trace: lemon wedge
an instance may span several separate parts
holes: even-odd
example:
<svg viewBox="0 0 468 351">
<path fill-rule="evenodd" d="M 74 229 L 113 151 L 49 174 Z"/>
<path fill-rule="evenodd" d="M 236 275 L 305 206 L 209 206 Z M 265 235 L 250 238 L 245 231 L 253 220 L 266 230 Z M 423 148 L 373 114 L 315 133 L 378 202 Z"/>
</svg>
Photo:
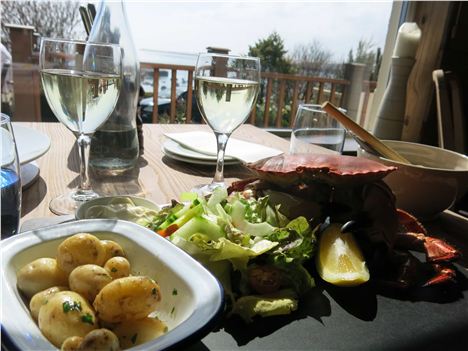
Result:
<svg viewBox="0 0 468 351">
<path fill-rule="evenodd" d="M 353 233 L 341 233 L 339 224 L 333 223 L 322 232 L 319 242 L 319 248 L 316 260 L 317 271 L 322 279 L 334 285 L 350 287 L 359 285 L 368 281 L 370 276 L 363 255 L 352 234 Z"/>
</svg>

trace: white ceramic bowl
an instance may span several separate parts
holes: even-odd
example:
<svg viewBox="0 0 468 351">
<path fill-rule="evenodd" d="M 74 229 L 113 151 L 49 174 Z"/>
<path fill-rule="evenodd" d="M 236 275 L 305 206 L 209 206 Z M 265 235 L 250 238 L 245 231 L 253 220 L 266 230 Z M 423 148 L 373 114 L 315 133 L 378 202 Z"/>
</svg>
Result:
<svg viewBox="0 0 468 351">
<path fill-rule="evenodd" d="M 413 164 L 408 165 L 370 154 L 362 149 L 358 149 L 358 156 L 374 159 L 386 164 L 398 167 L 398 169 L 385 177 L 384 181 L 390 186 L 396 197 L 398 207 L 408 211 L 422 219 L 429 219 L 452 206 L 456 200 L 462 197 L 468 189 L 468 157 L 455 152 L 427 145 L 400 141 L 382 141 L 401 154 Z"/>
<path fill-rule="evenodd" d="M 131 200 L 136 206 L 140 206 L 145 208 L 149 210 L 159 211 L 164 206 L 160 206 L 149 200 L 141 197 L 123 195 L 115 196 L 99 197 L 95 199 L 86 202 L 81 205 L 77 210 L 75 214 L 76 219 L 92 219 L 87 213 L 88 209 L 94 206 L 108 205 L 117 201 L 122 200 Z M 106 219 L 125 219 L 123 218 L 119 218 L 118 213 L 115 214 L 117 215 L 113 218 L 106 217 Z"/>
<path fill-rule="evenodd" d="M 16 272 L 26 264 L 37 258 L 44 257 L 54 257 L 59 243 L 69 236 L 79 232 L 89 232 L 101 239 L 111 239 L 119 243 L 126 252 L 132 267 L 132 271 L 155 279 L 161 286 L 162 299 L 157 311 L 158 317 L 167 324 L 169 331 L 161 337 L 135 347 L 130 350 L 162 350 L 186 342 L 191 338 L 199 339 L 209 332 L 223 309 L 224 303 L 223 289 L 217 280 L 201 265 L 187 254 L 165 239 L 142 227 L 130 222 L 114 220 L 95 219 L 71 222 L 23 233 L 1 241 L 0 248 L 2 257 L 1 268 L 2 296 L 2 337 L 6 337 L 20 350 L 57 350 L 54 346 L 45 338 L 30 315 L 27 302 L 18 291 L 16 283 Z M 172 294 L 175 288 L 178 294 Z"/>
</svg>

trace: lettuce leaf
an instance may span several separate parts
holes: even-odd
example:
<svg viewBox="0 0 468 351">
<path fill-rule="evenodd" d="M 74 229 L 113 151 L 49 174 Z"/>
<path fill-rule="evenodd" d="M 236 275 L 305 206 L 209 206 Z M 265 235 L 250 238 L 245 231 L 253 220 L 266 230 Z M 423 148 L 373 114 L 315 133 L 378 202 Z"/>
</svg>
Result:
<svg viewBox="0 0 468 351">
<path fill-rule="evenodd" d="M 260 296 L 256 295 L 243 296 L 235 301 L 231 314 L 239 315 L 246 323 L 251 323 L 254 316 L 268 317 L 266 316 L 284 315 L 289 314 L 297 309 L 298 303 L 296 294 L 292 290 L 286 289 L 267 296 L 265 295 Z"/>
</svg>

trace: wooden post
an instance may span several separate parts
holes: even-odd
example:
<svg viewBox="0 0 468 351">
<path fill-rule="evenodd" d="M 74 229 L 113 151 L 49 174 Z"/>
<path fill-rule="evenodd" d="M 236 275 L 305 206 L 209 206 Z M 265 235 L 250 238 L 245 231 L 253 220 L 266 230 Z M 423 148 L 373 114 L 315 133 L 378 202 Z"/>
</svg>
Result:
<svg viewBox="0 0 468 351">
<path fill-rule="evenodd" d="M 176 119 L 176 110 L 177 98 L 176 93 L 177 71 L 176 69 L 172 69 L 171 86 L 171 95 L 170 116 L 170 123 L 174 123 Z"/>
<path fill-rule="evenodd" d="M 152 123 L 158 123 L 159 119 L 158 112 L 158 102 L 159 82 L 159 69 L 158 67 L 154 67 L 153 72 L 153 106 Z"/>
<path fill-rule="evenodd" d="M 414 2 L 415 9 L 413 21 L 417 23 L 420 27 L 422 31 L 422 36 L 416 57 L 416 61 L 408 81 L 407 90 L 407 103 L 405 113 L 405 117 L 402 134 L 402 140 L 416 142 L 420 141 L 423 122 L 427 117 L 430 111 L 434 91 L 432 79 L 432 71 L 439 68 L 443 51 L 443 47 L 447 36 L 448 19 L 453 6 L 453 2 L 429 2 Z"/>
<path fill-rule="evenodd" d="M 187 91 L 186 112 L 186 123 L 191 123 L 192 119 L 192 111 L 193 91 L 192 87 L 193 83 L 193 70 L 189 70 L 188 73 Z"/>
<path fill-rule="evenodd" d="M 350 81 L 350 85 L 345 87 L 342 100 L 342 107 L 346 109 L 348 116 L 352 118 L 356 121 L 358 116 L 358 111 L 361 94 L 363 89 L 364 79 L 367 72 L 367 68 L 365 64 L 355 63 L 350 63 L 345 65 L 345 76 L 344 78 Z"/>
<path fill-rule="evenodd" d="M 263 125 L 266 129 L 269 125 L 269 116 L 270 104 L 272 92 L 273 79 L 269 77 L 268 79 L 267 77 L 267 86 L 265 99 L 264 110 L 264 118 Z"/>
</svg>

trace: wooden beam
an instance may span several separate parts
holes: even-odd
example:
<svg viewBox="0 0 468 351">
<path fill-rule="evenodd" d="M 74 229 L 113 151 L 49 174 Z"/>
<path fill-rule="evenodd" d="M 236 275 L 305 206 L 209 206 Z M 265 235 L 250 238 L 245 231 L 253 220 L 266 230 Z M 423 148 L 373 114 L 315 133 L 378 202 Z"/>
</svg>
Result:
<svg viewBox="0 0 468 351">
<path fill-rule="evenodd" d="M 176 117 L 176 109 L 177 97 L 176 93 L 177 73 L 177 69 L 172 69 L 171 86 L 171 95 L 170 116 L 170 123 L 175 123 Z"/>
<path fill-rule="evenodd" d="M 192 119 L 192 113 L 193 89 L 192 90 L 193 82 L 193 72 L 194 71 L 190 70 L 188 72 L 187 91 L 186 112 L 186 123 L 191 123 Z"/>
<path fill-rule="evenodd" d="M 158 101 L 159 81 L 159 68 L 154 68 L 153 73 L 153 106 L 152 123 L 158 123 L 159 119 L 158 112 Z"/>
<path fill-rule="evenodd" d="M 280 86 L 279 91 L 277 103 L 277 114 L 275 124 L 276 127 L 279 128 L 281 127 L 282 117 L 282 111 L 284 104 L 286 82 L 285 80 L 281 80 L 280 82 Z"/>
<path fill-rule="evenodd" d="M 270 106 L 272 91 L 273 80 L 272 78 L 268 78 L 267 81 L 267 85 L 265 101 L 264 110 L 264 119 L 263 124 L 265 128 L 268 127 L 269 123 L 269 114 Z"/>
<path fill-rule="evenodd" d="M 420 141 L 423 123 L 427 118 L 430 111 L 434 90 L 432 78 L 432 71 L 439 68 L 443 52 L 443 48 L 446 40 L 449 17 L 453 5 L 452 2 L 444 2 L 440 1 L 434 2 L 425 1 L 412 3 L 415 7 L 413 21 L 419 25 L 422 31 L 422 35 L 416 58 L 416 62 L 410 75 L 407 87 L 407 101 L 405 113 L 405 119 L 402 134 L 402 140 L 416 142 Z"/>
<path fill-rule="evenodd" d="M 294 122 L 298 105 L 298 94 L 299 82 L 295 80 L 294 84 L 292 100 L 292 104 L 289 125 L 290 123 L 290 127 L 292 127 Z"/>
</svg>

